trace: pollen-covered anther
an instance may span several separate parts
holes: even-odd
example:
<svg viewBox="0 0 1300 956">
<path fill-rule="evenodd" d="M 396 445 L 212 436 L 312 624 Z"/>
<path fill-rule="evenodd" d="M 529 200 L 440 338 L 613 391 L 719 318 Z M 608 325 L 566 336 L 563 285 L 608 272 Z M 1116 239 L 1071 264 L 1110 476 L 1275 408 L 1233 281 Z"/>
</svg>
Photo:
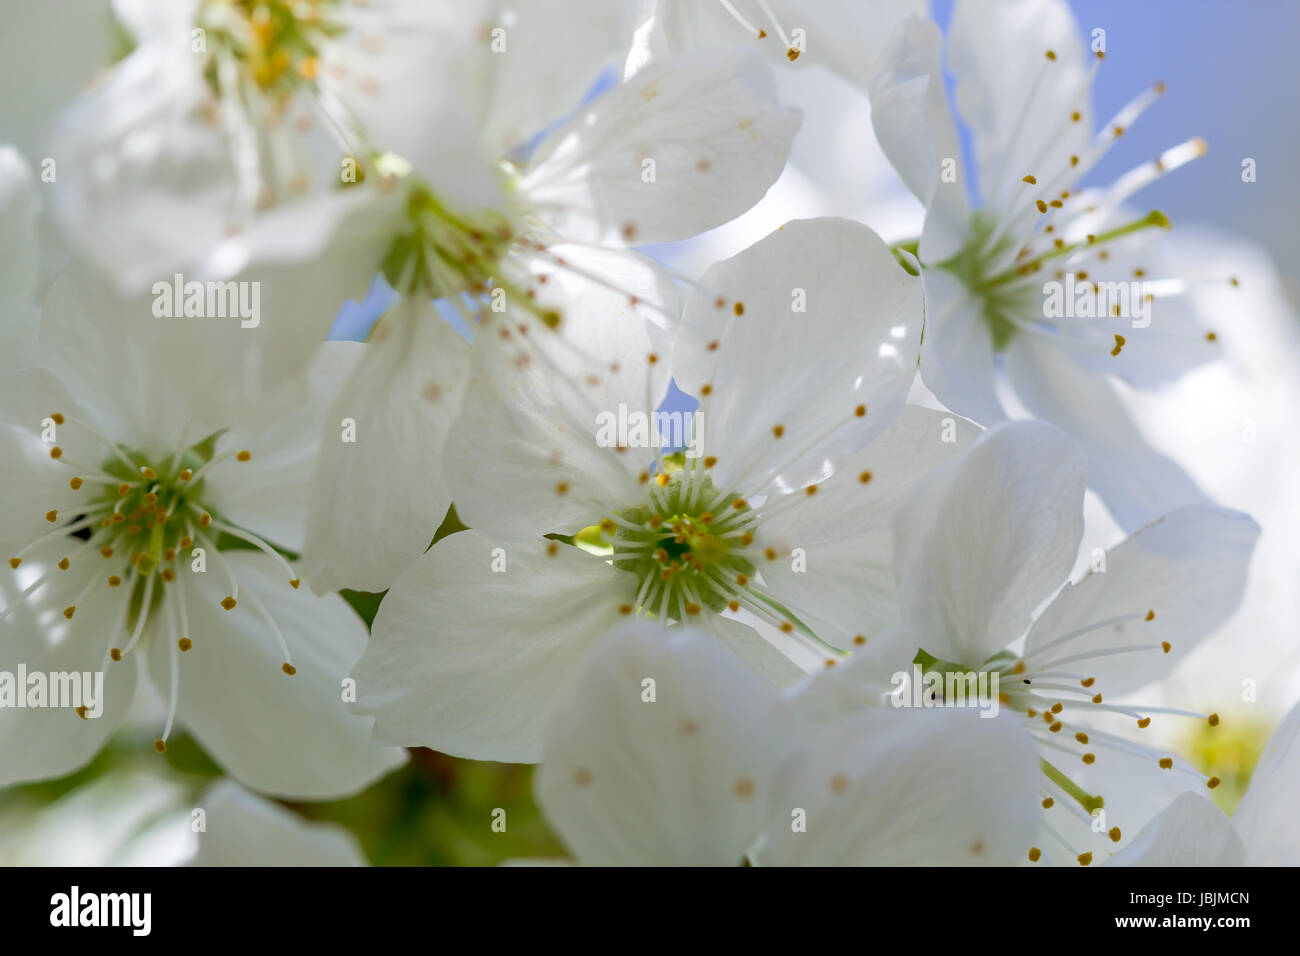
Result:
<svg viewBox="0 0 1300 956">
<path fill-rule="evenodd" d="M 871 471 L 862 471 L 859 476 L 859 482 L 863 484 L 869 483 L 873 477 Z"/>
<path fill-rule="evenodd" d="M 1113 356 L 1118 356 L 1126 342 L 1125 337 L 1119 334 L 1114 334 L 1114 338 L 1115 344 L 1110 353 Z"/>
<path fill-rule="evenodd" d="M 1092 703 L 1097 704 L 1102 703 L 1103 697 L 1101 693 L 1097 693 L 1094 697 L 1091 698 Z"/>
<path fill-rule="evenodd" d="M 773 435 L 777 438 L 781 438 L 785 432 L 784 425 L 778 424 L 773 426 L 772 431 Z"/>
<path fill-rule="evenodd" d="M 1077 856 L 1077 860 L 1081 866 L 1088 866 L 1092 861 L 1093 854 L 1090 852 L 1086 852 Z"/>
<path fill-rule="evenodd" d="M 1055 721 L 1050 724 L 1049 729 L 1050 732 L 1055 733 L 1059 732 L 1062 728 L 1063 724 L 1059 721 Z"/>
<path fill-rule="evenodd" d="M 113 647 L 110 651 L 109 657 L 115 662 L 120 662 L 122 659 L 122 653 L 119 648 Z"/>
<path fill-rule="evenodd" d="M 211 515 L 205 511 L 200 515 L 198 523 L 200 527 L 208 527 L 212 521 Z"/>
<path fill-rule="evenodd" d="M 220 603 L 223 608 L 228 611 L 234 609 L 237 605 L 236 599 L 232 596 L 226 596 Z"/>
<path fill-rule="evenodd" d="M 1213 789 L 1217 788 L 1221 781 L 1217 776 L 1212 776 L 1206 780 L 1206 785 L 1208 789 Z"/>
<path fill-rule="evenodd" d="M 281 669 L 287 676 L 292 676 L 296 674 L 296 668 L 290 663 L 287 662 L 282 665 Z"/>
<path fill-rule="evenodd" d="M 45 515 L 45 518 L 48 522 L 53 523 L 57 521 L 58 515 L 57 509 L 48 511 Z"/>
<path fill-rule="evenodd" d="M 76 605 L 71 605 L 64 609 L 63 614 L 65 618 L 70 619 L 74 616 L 76 609 Z"/>
<path fill-rule="evenodd" d="M 74 477 L 69 481 L 69 485 L 72 490 L 78 490 L 82 487 L 83 479 L 79 477 Z"/>
<path fill-rule="evenodd" d="M 1042 852 L 1038 847 L 1031 847 L 1028 853 L 1028 858 L 1030 862 L 1036 862 L 1041 858 Z"/>
<path fill-rule="evenodd" d="M 193 476 L 191 469 L 186 468 L 177 473 L 177 479 L 184 481 L 189 481 Z"/>
<path fill-rule="evenodd" d="M 740 316 L 744 314 L 745 308 L 743 302 L 738 301 L 733 304 L 733 312 L 736 316 Z"/>
<path fill-rule="evenodd" d="M 859 634 L 854 636 L 853 641 L 854 644 L 859 646 L 864 645 L 867 641 L 866 635 Z"/>
<path fill-rule="evenodd" d="M 50 449 L 49 456 L 53 459 L 58 459 L 62 457 L 63 452 L 60 446 L 55 446 Z"/>
<path fill-rule="evenodd" d="M 156 752 L 160 754 L 164 753 L 167 749 L 165 741 L 158 737 L 153 743 L 153 747 Z"/>
<path fill-rule="evenodd" d="M 76 708 L 76 712 L 80 718 L 84 720 L 89 719 L 88 712 L 88 708 L 84 705 L 83 705 Z"/>
<path fill-rule="evenodd" d="M 1082 755 L 1082 763 L 1090 765 L 1095 762 L 1095 755 L 1090 752 Z"/>
<path fill-rule="evenodd" d="M 154 480 L 157 478 L 157 474 L 150 466 L 142 466 L 139 468 L 141 476 L 148 480 Z"/>
<path fill-rule="evenodd" d="M 1172 758 L 1164 757 L 1166 758 L 1160 758 L 1157 765 L 1162 769 L 1172 769 L 1173 765 L 1173 761 Z"/>
<path fill-rule="evenodd" d="M 22 559 L 15 557 L 8 560 L 11 568 L 16 570 L 22 563 Z"/>
<path fill-rule="evenodd" d="M 805 489 L 806 494 L 811 497 L 816 494 L 818 490 L 818 486 L 814 484 L 809 484 Z"/>
<path fill-rule="evenodd" d="M 1165 641 L 1161 642 L 1161 646 L 1164 653 L 1166 654 L 1170 653 L 1171 649 L 1171 642 Z"/>
<path fill-rule="evenodd" d="M 783 621 L 780 626 L 780 630 L 784 633 L 791 633 L 794 628 L 792 623 L 788 621 Z"/>
<path fill-rule="evenodd" d="M 1151 724 L 1151 717 L 1143 717 L 1145 718 L 1140 718 L 1136 721 L 1137 725 L 1140 729 L 1144 729 Z"/>
</svg>

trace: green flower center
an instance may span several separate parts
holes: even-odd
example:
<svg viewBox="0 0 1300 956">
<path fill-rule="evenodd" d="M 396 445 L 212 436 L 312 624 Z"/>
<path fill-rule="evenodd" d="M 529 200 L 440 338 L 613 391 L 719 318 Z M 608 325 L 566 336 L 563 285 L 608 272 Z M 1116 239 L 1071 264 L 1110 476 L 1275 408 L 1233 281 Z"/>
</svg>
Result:
<svg viewBox="0 0 1300 956">
<path fill-rule="evenodd" d="M 753 540 L 753 514 L 745 500 L 733 494 L 720 494 L 702 468 L 699 475 L 687 470 L 667 473 L 651 480 L 647 505 L 621 512 L 602 526 L 613 534 L 614 566 L 631 573 L 639 582 L 637 605 L 663 619 L 684 620 L 707 609 L 720 613 L 736 600 L 738 593 L 746 593 L 756 566 L 744 555 Z"/>
</svg>

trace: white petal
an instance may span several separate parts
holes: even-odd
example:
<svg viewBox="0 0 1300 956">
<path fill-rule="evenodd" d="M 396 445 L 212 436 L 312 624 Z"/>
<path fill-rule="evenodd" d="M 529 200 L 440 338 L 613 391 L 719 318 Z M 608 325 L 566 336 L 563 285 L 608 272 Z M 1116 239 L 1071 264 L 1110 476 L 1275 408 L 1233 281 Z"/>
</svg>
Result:
<svg viewBox="0 0 1300 956">
<path fill-rule="evenodd" d="M 504 52 L 491 58 L 493 74 L 483 133 L 487 146 L 500 155 L 578 108 L 584 95 L 599 78 L 602 67 L 612 63 L 632 36 L 628 7 L 603 0 L 518 0 L 503 3 L 495 25 L 503 29 Z"/>
<path fill-rule="evenodd" d="M 775 61 L 778 69 L 789 71 L 824 64 L 849 80 L 865 87 L 880 67 L 886 44 L 901 20 L 910 15 L 926 15 L 926 4 L 920 0 L 820 0 L 815 4 L 800 3 L 796 0 L 768 0 L 776 22 L 753 0 L 732 0 L 732 5 L 750 25 L 766 34 L 763 38 L 745 28 L 721 3 L 699 3 L 693 0 L 657 0 L 645 39 L 650 47 L 639 55 L 638 64 L 647 56 L 662 56 L 723 44 L 749 44 Z M 776 24 L 792 44 L 801 38 L 804 46 L 793 62 Z"/>
<path fill-rule="evenodd" d="M 849 718 L 817 730 L 780 773 L 766 845 L 758 857 L 766 865 L 1007 865 L 1024 857 L 1037 825 L 1038 760 L 1030 738 L 1013 719 L 982 719 L 971 709 L 909 710 L 882 707 L 866 709 Z M 806 817 L 806 832 L 796 831 L 794 813 L 802 809 Z M 936 768 L 942 768 L 942 779 L 935 779 Z"/>
<path fill-rule="evenodd" d="M 1071 664 L 1069 670 L 1085 669 L 1107 696 L 1129 693 L 1169 673 L 1203 639 L 1225 622 L 1239 606 L 1259 526 L 1247 515 L 1215 507 L 1195 505 L 1177 509 L 1134 534 L 1106 554 L 1104 573 L 1092 572 L 1076 584 L 1066 587 L 1036 621 L 1024 645 L 1026 661 L 1035 668 L 1050 661 L 1128 645 L 1152 645 L 1151 649 L 1113 655 Z M 1130 618 L 1089 632 L 1050 650 L 1039 650 L 1050 642 L 1088 625 L 1122 616 Z M 1161 641 L 1171 644 L 1168 653 L 1161 650 Z"/>
<path fill-rule="evenodd" d="M 37 202 L 31 170 L 19 152 L 9 146 L 0 146 L 0 367 L 21 368 L 31 363 L 35 353 L 39 312 L 36 295 L 38 269 L 37 250 Z"/>
<path fill-rule="evenodd" d="M 510 56 L 510 36 L 504 53 L 494 53 L 490 47 L 498 5 L 490 0 L 464 0 L 453 6 L 413 0 L 390 0 L 381 5 L 348 4 L 349 30 L 321 45 L 319 80 L 327 100 L 335 100 L 360 122 L 372 144 L 405 158 L 438 195 L 453 198 L 462 211 L 501 207 L 503 199 L 502 181 L 494 164 L 497 158 L 482 141 L 483 117 L 492 92 L 491 80 L 497 58 Z"/>
<path fill-rule="evenodd" d="M 1242 866 L 1245 848 L 1228 817 L 1210 801 L 1199 794 L 1189 792 L 1180 795 L 1160 814 L 1142 829 L 1129 845 L 1106 861 L 1109 866 L 1161 867 Z"/>
<path fill-rule="evenodd" d="M 1056 0 L 962 0 L 955 7 L 949 30 L 949 63 L 956 79 L 955 98 L 962 117 L 972 130 L 981 191 L 991 200 L 997 187 L 1015 183 L 1024 175 L 1035 174 L 1041 179 L 1068 168 L 1069 156 L 1086 154 L 1092 127 L 1084 61 L 1085 46 L 1067 3 Z M 1085 114 L 1079 122 L 1069 122 L 1073 109 Z M 1055 59 L 1045 57 L 1050 49 Z"/>
<path fill-rule="evenodd" d="M 928 642 L 923 649 L 940 659 L 976 666 L 1017 639 L 1028 626 L 1030 614 L 1069 574 L 1082 536 L 1085 463 L 1081 447 L 1057 428 L 1040 423 L 1014 422 L 997 427 L 978 440 L 965 455 L 917 485 L 894 521 L 902 620 Z"/>
<path fill-rule="evenodd" d="M 285 387 L 263 409 L 264 418 L 254 427 L 233 428 L 220 436 L 213 453 L 217 456 L 246 449 L 252 455 L 249 462 L 227 461 L 215 467 L 205 480 L 203 501 L 220 515 L 268 541 L 295 553 L 302 550 L 307 514 L 307 495 L 315 470 L 323 430 L 332 436 L 340 433 L 335 421 L 326 421 L 325 414 L 341 384 L 348 379 L 366 347 L 350 342 L 323 342 L 309 371 L 307 389 Z"/>
<path fill-rule="evenodd" d="M 12 602 L 19 604 L 0 624 L 0 671 L 17 683 L 20 665 L 29 677 L 39 672 L 47 682 L 56 673 L 76 675 L 88 714 L 100 710 L 99 716 L 81 719 L 73 706 L 29 708 L 6 705 L 0 708 L 0 786 L 64 776 L 87 764 L 121 724 L 135 695 L 136 662 L 106 663 L 109 644 L 126 614 L 125 594 L 102 585 L 85 600 L 70 620 L 62 614 L 97 574 L 108 575 L 99 556 L 93 553 L 74 562 L 66 571 L 54 570 L 53 562 L 74 549 L 70 546 L 43 550 L 52 580 L 26 599 L 19 600 L 22 578 L 5 569 L 0 594 L 1 610 L 8 611 Z M 98 703 L 83 695 L 94 696 L 96 673 L 102 683 Z M 15 684 L 16 693 L 26 696 L 29 688 Z"/>
<path fill-rule="evenodd" d="M 187 42 L 140 45 L 62 112 L 55 129 L 51 155 L 58 157 L 58 188 L 51 192 L 53 213 L 77 251 L 102 269 L 124 291 L 137 292 L 218 244 L 230 224 L 230 212 L 236 205 L 235 173 L 228 141 L 220 125 L 204 122 L 199 111 L 215 104 L 202 72 L 203 59 L 191 53 Z"/>
<path fill-rule="evenodd" d="M 0 498 L 4 503 L 0 513 L 0 555 L 7 561 L 21 549 L 58 528 L 60 524 L 77 515 L 87 496 L 88 486 L 82 492 L 73 492 L 68 483 L 75 473 L 65 465 L 49 458 L 51 446 L 40 442 L 31 432 L 0 424 Z M 46 514 L 56 511 L 56 521 L 51 523 Z"/>
<path fill-rule="evenodd" d="M 979 302 L 958 277 L 942 269 L 930 269 L 923 272 L 925 293 L 925 332 L 920 354 L 920 374 L 925 384 L 944 405 L 961 415 L 986 426 L 992 426 L 1006 417 L 994 390 L 995 364 L 992 334 Z"/>
<path fill-rule="evenodd" d="M 935 23 L 912 16 L 895 33 L 886 50 L 884 64 L 870 84 L 872 122 L 881 147 L 912 193 L 928 207 L 920 250 L 922 261 L 931 264 L 944 261 L 957 253 L 964 241 L 969 221 L 966 180 L 955 126 L 944 89 L 940 56 L 941 34 Z M 953 176 L 941 175 L 950 164 Z"/>
<path fill-rule="evenodd" d="M 357 711 L 375 716 L 375 739 L 410 746 L 426 746 L 455 756 L 512 762 L 535 762 L 540 754 L 542 720 L 570 689 L 582 654 L 620 617 L 619 606 L 635 597 L 633 577 L 576 548 L 552 542 L 503 545 L 475 531 L 464 531 L 441 540 L 396 581 L 380 607 L 364 657 L 356 666 Z"/>
<path fill-rule="evenodd" d="M 320 456 L 311 492 L 304 557 L 307 582 L 319 593 L 343 587 L 382 591 L 428 547 L 451 502 L 441 472 L 444 444 L 462 402 L 469 373 L 468 346 L 430 304 L 404 300 L 381 323 L 369 343 L 354 348 L 364 353 L 331 405 L 323 425 Z"/>
<path fill-rule="evenodd" d="M 739 865 L 757 838 L 767 810 L 772 768 L 792 739 L 774 692 L 705 634 L 688 627 L 665 630 L 650 621 L 618 627 L 589 655 L 569 694 L 550 714 L 535 788 L 543 811 L 582 863 L 598 865 Z"/>
<path fill-rule="evenodd" d="M 1253 866 L 1300 865 L 1300 826 L 1295 811 L 1295 800 L 1300 784 L 1300 707 L 1294 707 L 1274 732 L 1252 774 L 1250 787 L 1236 809 L 1233 822 L 1246 847 L 1246 864 Z"/>
<path fill-rule="evenodd" d="M 649 423 L 667 388 L 667 359 L 656 344 L 667 332 L 656 328 L 653 320 L 676 308 L 668 279 L 643 256 L 623 250 L 584 250 L 567 244 L 548 247 L 565 265 L 547 264 L 540 258 L 529 265 L 548 281 L 536 285 L 538 308 L 556 308 L 560 324 L 552 330 L 513 307 L 502 314 L 486 312 L 474 345 L 477 372 L 468 390 L 465 407 L 447 443 L 446 471 L 459 514 L 471 526 L 507 540 L 529 540 L 551 532 L 573 533 L 605 517 L 601 509 L 622 509 L 644 500 L 643 482 L 656 458 L 647 429 L 641 442 L 630 428 L 620 435 L 616 425 L 637 415 Z"/>
<path fill-rule="evenodd" d="M 760 571 L 772 594 L 824 639 L 841 648 L 854 649 L 859 636 L 868 641 L 899 619 L 894 569 L 893 518 L 910 488 L 930 471 L 967 447 L 979 433 L 973 425 L 948 413 L 908 405 L 888 429 L 856 455 L 839 463 L 835 476 L 823 483 L 815 496 L 761 524 L 757 544 L 774 549 L 780 558 L 760 565 Z M 795 548 L 802 549 L 802 563 L 797 566 L 793 556 Z M 944 440 L 950 425 L 952 441 Z"/>
<path fill-rule="evenodd" d="M 219 764 L 244 785 L 267 794 L 304 799 L 330 799 L 353 795 L 400 763 L 406 755 L 371 742 L 369 722 L 351 713 L 345 701 L 344 679 L 367 645 L 364 624 L 341 598 L 331 595 L 319 598 L 289 586 L 279 565 L 258 552 L 228 551 L 221 555 L 240 580 L 238 606 L 227 612 L 219 602 L 231 592 L 216 555 L 209 553 L 204 574 L 181 565 L 176 585 L 186 588 L 185 601 L 192 634 L 179 636 L 159 622 L 149 653 L 151 677 L 163 695 L 170 690 L 169 659 L 180 636 L 190 636 L 194 646 L 180 655 L 178 716 Z M 279 644 L 248 591 L 260 599 L 286 640 L 296 674 L 282 673 L 283 655 Z"/>
<path fill-rule="evenodd" d="M 700 408 L 704 455 L 719 458 L 712 470 L 713 483 L 749 495 L 796 488 L 826 477 L 835 458 L 853 453 L 886 428 L 901 410 L 915 373 L 921 302 L 920 282 L 902 269 L 879 237 L 863 225 L 838 218 L 792 221 L 738 255 L 709 269 L 687 304 L 673 358 L 673 374 L 683 391 L 703 397 Z"/>
<path fill-rule="evenodd" d="M 1083 444 L 1089 456 L 1089 484 L 1101 497 L 1121 528 L 1132 530 L 1177 506 L 1209 500 L 1179 465 L 1150 446 L 1132 420 L 1113 387 L 1103 376 L 1083 370 L 1052 345 L 1020 337 L 1008 349 L 1007 370 L 1018 397 L 1035 416 L 1057 423 Z"/>
<path fill-rule="evenodd" d="M 782 172 L 799 119 L 798 114 L 775 104 L 772 78 L 761 58 L 740 51 L 687 54 L 645 69 L 630 81 L 605 94 L 546 139 L 518 186 L 525 204 L 559 233 L 574 240 L 601 243 L 672 241 L 687 238 L 733 219 L 755 204 Z"/>
<path fill-rule="evenodd" d="M 281 805 L 250 793 L 233 781 L 221 780 L 201 795 L 195 807 L 203 810 L 206 829 L 200 832 L 197 853 L 190 862 L 194 866 L 306 866 L 339 867 L 368 865 L 355 836 L 338 824 L 309 822 Z"/>
</svg>

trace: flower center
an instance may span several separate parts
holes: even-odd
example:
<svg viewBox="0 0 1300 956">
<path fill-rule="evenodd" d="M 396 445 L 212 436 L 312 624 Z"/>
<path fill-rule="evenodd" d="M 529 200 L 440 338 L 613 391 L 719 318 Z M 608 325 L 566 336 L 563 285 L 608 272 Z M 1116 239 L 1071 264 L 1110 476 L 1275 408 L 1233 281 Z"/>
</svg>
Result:
<svg viewBox="0 0 1300 956">
<path fill-rule="evenodd" d="M 381 268 L 390 284 L 399 292 L 441 298 L 467 293 L 474 295 L 494 295 L 496 288 L 517 301 L 528 301 L 527 295 L 514 288 L 502 273 L 502 265 L 516 238 L 516 232 L 507 216 L 494 210 L 480 210 L 471 215 L 453 210 L 428 188 L 417 184 L 410 189 L 407 200 L 407 227 L 394 241 L 384 259 Z"/>
<path fill-rule="evenodd" d="M 632 573 L 639 582 L 637 604 L 664 621 L 698 615 L 705 607 L 719 614 L 728 607 L 739 608 L 738 592 L 747 594 L 755 566 L 745 554 L 753 539 L 753 514 L 746 501 L 733 494 L 719 494 L 702 468 L 698 477 L 694 470 L 665 473 L 650 481 L 647 504 L 617 514 L 606 526 L 613 534 L 614 566 Z"/>
<path fill-rule="evenodd" d="M 321 42 L 343 32 L 343 26 L 326 18 L 329 8 L 339 8 L 338 0 L 295 0 L 291 3 L 280 0 L 207 0 L 198 15 L 198 23 L 207 33 L 214 55 L 208 67 L 208 81 L 219 94 L 223 80 L 220 74 L 223 62 L 233 63 L 265 95 L 289 94 L 316 76 Z"/>
</svg>

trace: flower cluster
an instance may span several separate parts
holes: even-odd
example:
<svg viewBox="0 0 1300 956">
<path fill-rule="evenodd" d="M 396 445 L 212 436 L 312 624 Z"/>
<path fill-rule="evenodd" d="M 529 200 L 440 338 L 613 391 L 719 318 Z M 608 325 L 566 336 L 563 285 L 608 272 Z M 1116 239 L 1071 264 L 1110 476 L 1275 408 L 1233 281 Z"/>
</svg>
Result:
<svg viewBox="0 0 1300 956">
<path fill-rule="evenodd" d="M 157 753 L 183 729 L 230 778 L 212 791 L 200 862 L 259 861 L 364 862 L 348 834 L 309 831 L 265 797 L 319 801 L 359 794 L 423 747 L 464 759 L 536 764 L 536 801 L 576 862 L 603 864 L 1066 864 L 1300 862 L 1286 797 L 1298 772 L 1296 712 L 1285 721 L 1232 821 L 1210 802 L 1221 778 L 1174 747 L 1170 727 L 1220 725 L 1221 689 L 1173 700 L 1165 681 L 1241 604 L 1260 526 L 1211 498 L 1134 423 L 1128 390 L 1161 387 L 1221 355 L 1220 329 L 1198 305 L 1198 289 L 1235 290 L 1237 276 L 1192 274 L 1162 212 L 1133 206 L 1140 188 L 1206 152 L 1193 137 L 1107 184 L 1088 176 L 1165 88 L 1159 83 L 1099 124 L 1089 96 L 1106 51 L 1086 42 L 1062 0 L 960 0 L 945 34 L 914 0 L 565 0 L 113 0 L 122 54 L 50 120 L 37 153 L 0 150 L 0 552 L 0 786 L 67 776 L 88 764 L 118 729 L 148 719 Z M 802 117 L 794 78 L 822 73 L 863 95 L 883 155 L 925 211 L 918 236 L 889 242 L 855 218 L 797 217 L 696 274 L 670 269 L 664 244 L 692 240 L 743 216 L 788 172 Z M 337 311 L 379 278 L 389 302 L 360 342 L 330 338 Z M 1127 537 L 1108 549 L 1086 547 L 1085 496 L 1092 491 Z"/>
</svg>

